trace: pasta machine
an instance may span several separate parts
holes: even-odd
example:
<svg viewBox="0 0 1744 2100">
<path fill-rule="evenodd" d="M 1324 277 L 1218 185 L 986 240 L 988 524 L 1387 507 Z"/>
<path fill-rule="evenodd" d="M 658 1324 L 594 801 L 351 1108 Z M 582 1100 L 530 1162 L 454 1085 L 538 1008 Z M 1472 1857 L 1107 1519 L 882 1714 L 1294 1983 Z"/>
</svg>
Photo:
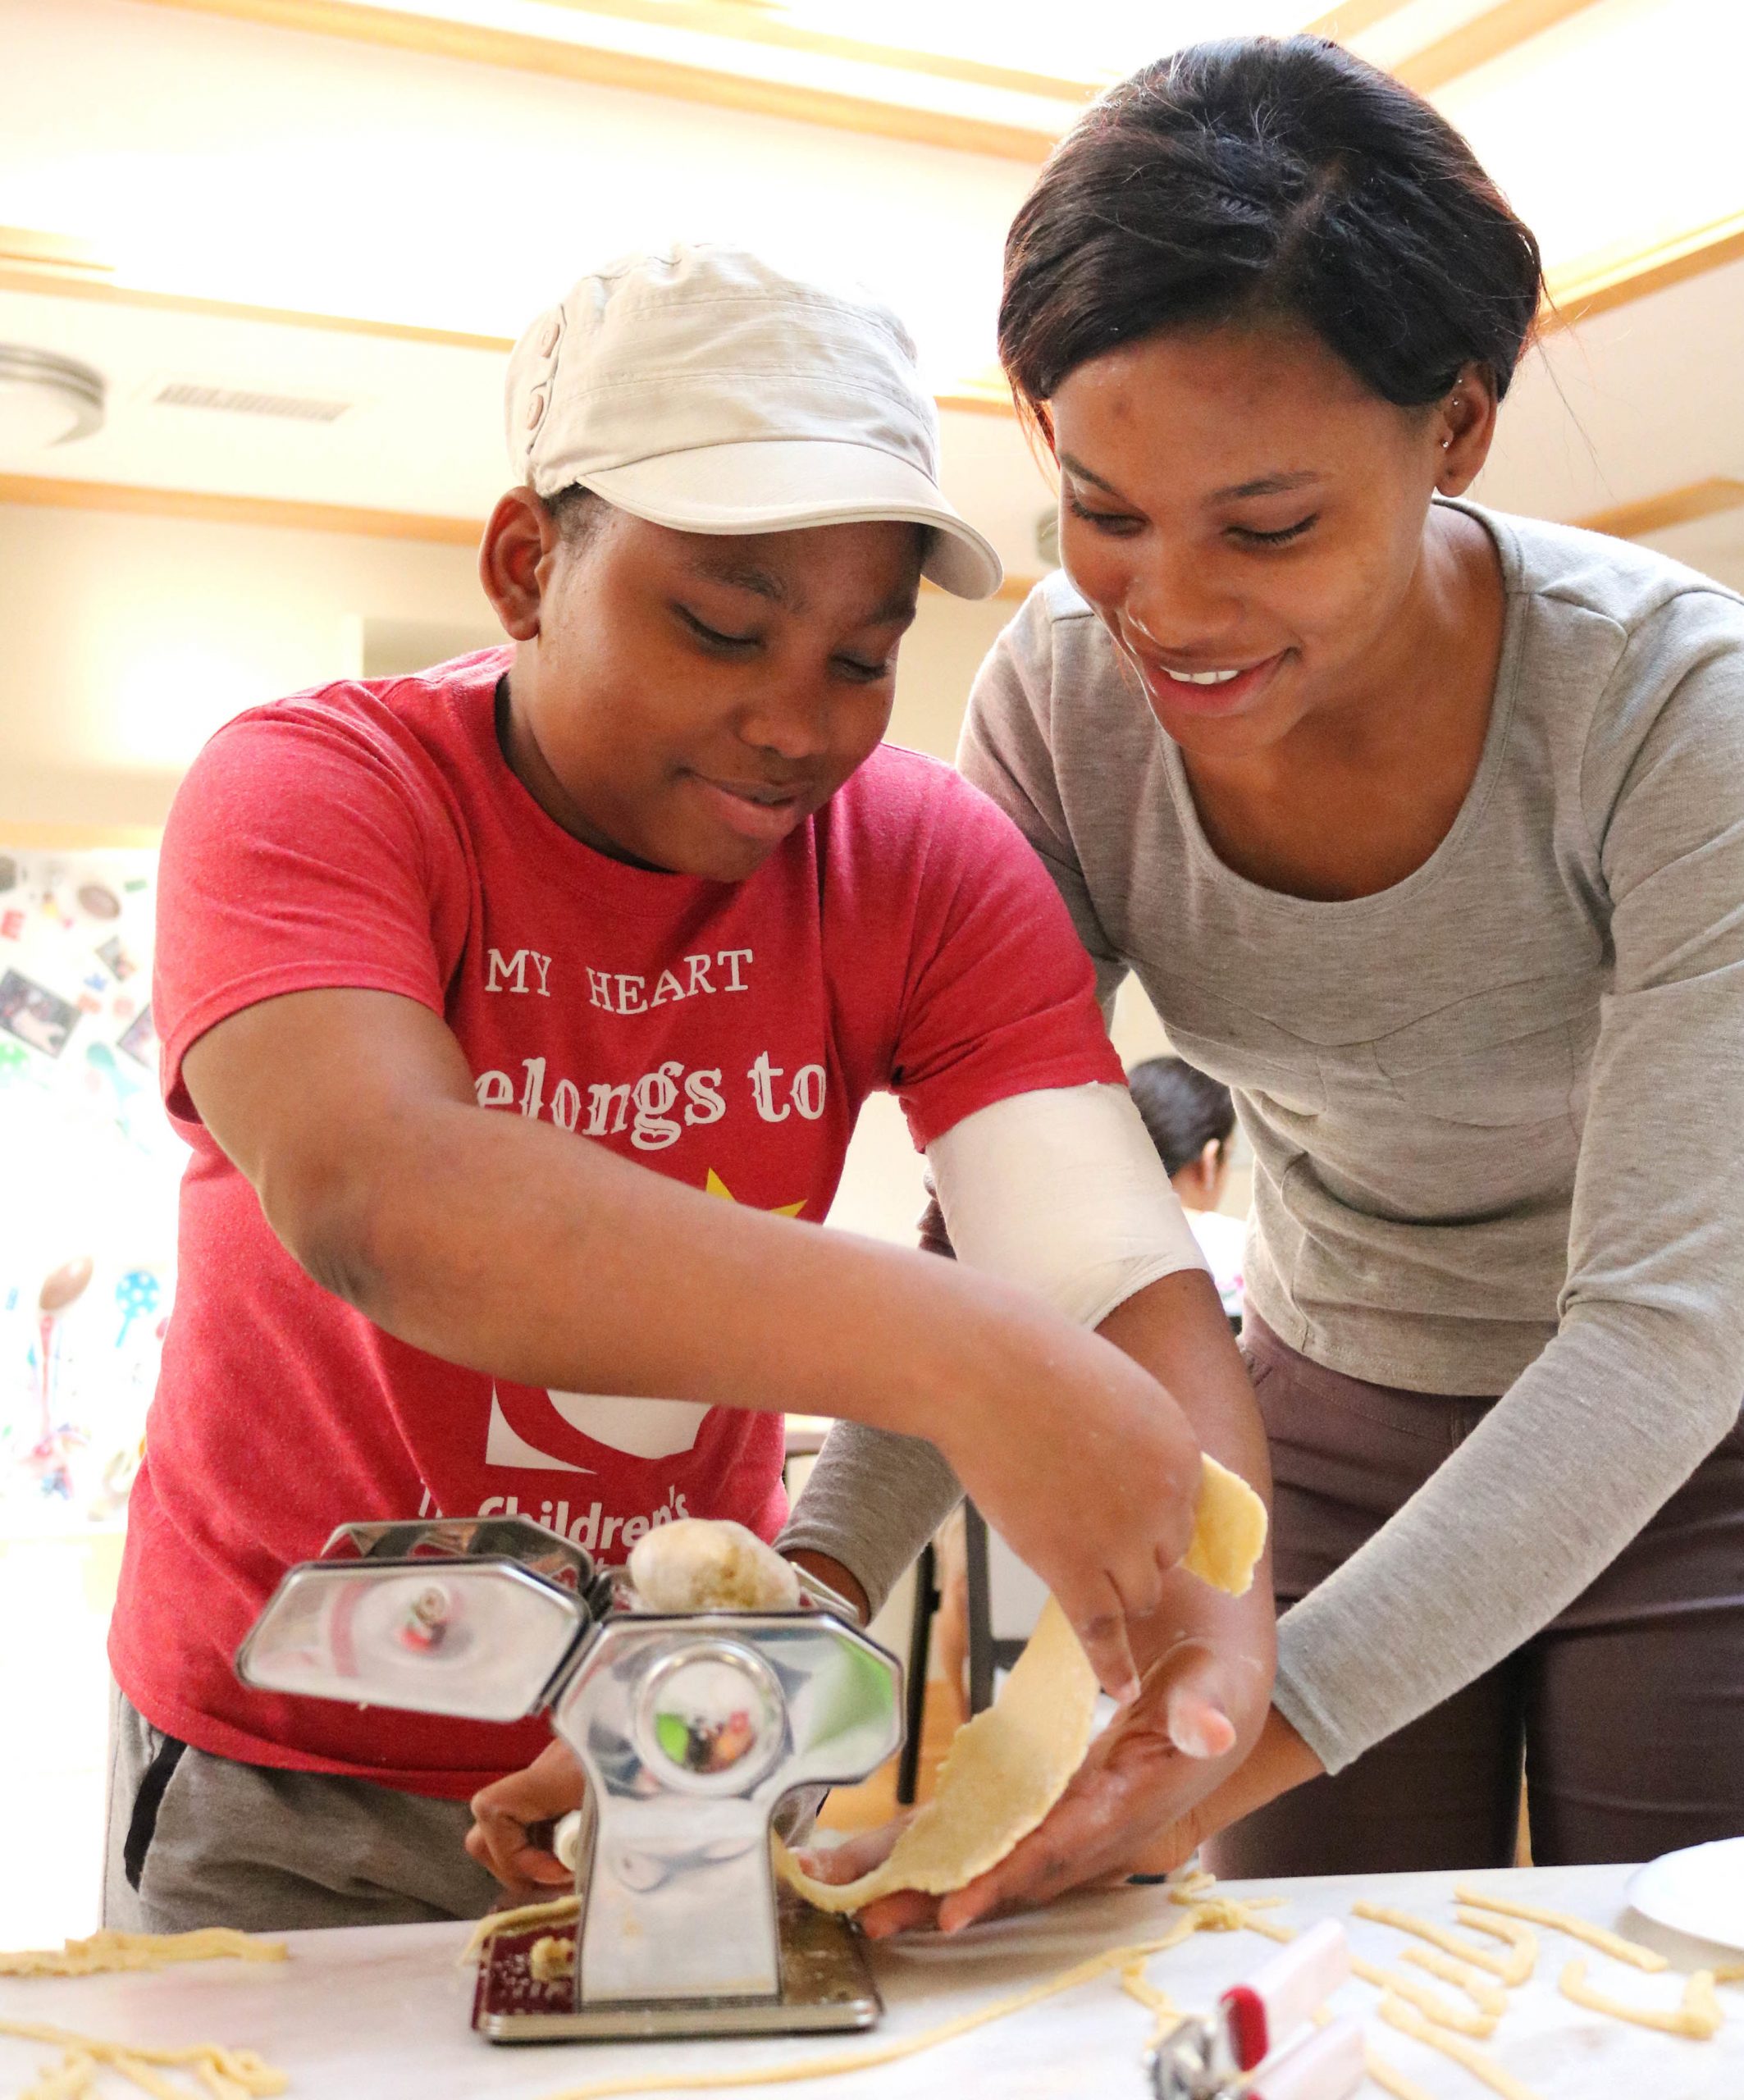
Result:
<svg viewBox="0 0 1744 2100">
<path fill-rule="evenodd" d="M 577 1915 L 499 1932 L 485 1942 L 473 2024 L 495 2041 L 814 2032 L 867 2028 L 883 2011 L 857 1929 L 778 1887 L 771 1860 L 771 1822 L 797 1790 L 861 1780 L 897 1749 L 902 1735 L 900 1665 L 859 1631 L 850 1607 L 802 1572 L 798 1609 L 663 1614 L 641 1609 L 622 1572 L 600 1569 L 588 1553 L 532 1521 L 518 1516 L 345 1525 L 316 1559 L 290 1568 L 237 1655 L 242 1682 L 263 1690 L 478 1720 L 510 1722 L 546 1710 L 587 1774 L 588 1810 L 576 1861 Z"/>
</svg>

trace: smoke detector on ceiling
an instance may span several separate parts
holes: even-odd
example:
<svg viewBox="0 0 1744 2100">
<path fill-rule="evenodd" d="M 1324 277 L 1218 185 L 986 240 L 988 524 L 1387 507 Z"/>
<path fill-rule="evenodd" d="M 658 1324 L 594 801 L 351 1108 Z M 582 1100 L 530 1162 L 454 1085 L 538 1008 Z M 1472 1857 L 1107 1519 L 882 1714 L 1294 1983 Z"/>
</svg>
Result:
<svg viewBox="0 0 1744 2100">
<path fill-rule="evenodd" d="M 92 435 L 103 423 L 106 386 L 101 373 L 70 358 L 19 345 L 0 344 L 0 449 L 10 453 L 29 451 L 75 441 Z"/>
<path fill-rule="evenodd" d="M 308 424 L 331 424 L 359 405 L 354 400 L 304 395 L 256 388 L 227 386 L 183 379 L 157 379 L 149 384 L 143 395 L 147 405 L 289 420 Z"/>
</svg>

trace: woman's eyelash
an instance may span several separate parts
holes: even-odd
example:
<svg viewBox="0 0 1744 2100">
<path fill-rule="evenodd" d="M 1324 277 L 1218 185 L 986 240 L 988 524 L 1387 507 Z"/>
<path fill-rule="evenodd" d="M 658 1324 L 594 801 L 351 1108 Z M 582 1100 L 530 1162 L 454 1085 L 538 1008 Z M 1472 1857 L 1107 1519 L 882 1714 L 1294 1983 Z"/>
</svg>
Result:
<svg viewBox="0 0 1744 2100">
<path fill-rule="evenodd" d="M 1092 510 L 1074 495 L 1068 493 L 1066 498 L 1066 508 L 1075 517 L 1100 526 L 1113 527 L 1137 522 L 1124 514 Z"/>
<path fill-rule="evenodd" d="M 728 648 L 742 649 L 752 645 L 758 638 L 755 636 L 733 636 L 714 629 L 682 605 L 678 609 L 683 620 L 698 637 L 709 643 Z"/>
<path fill-rule="evenodd" d="M 1306 534 L 1317 522 L 1318 514 L 1312 514 L 1287 527 L 1270 532 L 1235 525 L 1229 530 L 1240 543 L 1252 546 L 1280 547 Z M 1066 508 L 1071 514 L 1106 531 L 1118 532 L 1123 528 L 1139 526 L 1143 522 L 1125 514 L 1093 510 L 1070 491 L 1066 497 Z"/>
<path fill-rule="evenodd" d="M 1273 532 L 1263 532 L 1242 527 L 1230 528 L 1246 543 L 1273 546 L 1286 544 L 1306 533 L 1317 521 L 1317 514 L 1312 514 L 1289 526 Z"/>
</svg>

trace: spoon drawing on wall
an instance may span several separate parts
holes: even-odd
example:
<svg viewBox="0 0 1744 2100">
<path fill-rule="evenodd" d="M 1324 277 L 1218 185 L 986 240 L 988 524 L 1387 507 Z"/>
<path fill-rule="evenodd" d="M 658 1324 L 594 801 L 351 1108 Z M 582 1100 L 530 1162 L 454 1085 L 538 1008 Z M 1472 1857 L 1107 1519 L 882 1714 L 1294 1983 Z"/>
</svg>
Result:
<svg viewBox="0 0 1744 2100">
<path fill-rule="evenodd" d="M 41 1425 L 39 1442 L 30 1455 L 47 1493 L 70 1498 L 73 1486 L 67 1456 L 78 1436 L 59 1421 L 55 1395 L 57 1330 L 63 1314 L 81 1297 L 89 1285 L 94 1271 L 94 1259 L 88 1254 L 62 1263 L 46 1276 L 39 1292 L 38 1348 Z"/>
</svg>

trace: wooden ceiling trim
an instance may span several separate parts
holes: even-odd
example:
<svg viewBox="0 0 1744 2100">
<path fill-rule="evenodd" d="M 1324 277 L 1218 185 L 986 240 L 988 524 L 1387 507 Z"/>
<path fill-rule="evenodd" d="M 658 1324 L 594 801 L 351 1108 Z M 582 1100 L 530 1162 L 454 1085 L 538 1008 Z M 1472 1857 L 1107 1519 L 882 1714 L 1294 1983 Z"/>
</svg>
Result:
<svg viewBox="0 0 1744 2100">
<path fill-rule="evenodd" d="M 513 338 L 351 315 L 284 308 L 134 285 L 118 280 L 80 274 L 57 265 L 41 266 L 0 256 L 0 290 L 83 299 L 100 304 L 409 342 L 423 345 L 505 354 L 513 348 Z"/>
<path fill-rule="evenodd" d="M 1391 66 L 1394 76 L 1427 97 L 1454 80 L 1494 61 L 1596 4 L 1596 0 L 1499 0 L 1499 3 Z"/>
<path fill-rule="evenodd" d="M 1379 25 L 1413 3 L 1412 0 L 1344 0 L 1344 4 L 1335 6 L 1303 25 L 1302 33 L 1343 41 Z"/>
<path fill-rule="evenodd" d="M 1093 97 L 1117 76 L 1096 79 L 1039 73 L 943 52 L 882 43 L 804 26 L 774 13 L 748 9 L 733 0 L 547 0 L 571 11 L 630 21 L 654 26 L 933 77 L 1033 98 L 1071 102 Z M 1371 0 L 1392 8 L 1411 3 L 1409 0 Z"/>
<path fill-rule="evenodd" d="M 112 275 L 114 264 L 101 256 L 94 244 L 77 237 L 46 230 L 0 226 L 0 267 L 18 263 L 33 269 L 50 269 L 85 278 Z"/>
<path fill-rule="evenodd" d="M 1541 332 L 1554 332 L 1744 258 L 1744 210 L 1648 245 L 1604 253 L 1560 267 L 1550 273 L 1547 307 L 1541 317 Z"/>
<path fill-rule="evenodd" d="M 483 520 L 269 497 L 45 477 L 0 474 L 0 504 L 66 509 L 418 541 L 476 548 L 482 534 Z"/>
<path fill-rule="evenodd" d="M 979 155 L 1039 164 L 1056 144 L 1056 133 L 646 56 L 336 0 L 144 0 L 143 3 L 473 63 L 564 78 L 593 84 Z"/>
<path fill-rule="evenodd" d="M 1596 512 L 1574 522 L 1586 528 L 1623 539 L 1638 540 L 1678 526 L 1744 508 L 1744 481 L 1716 477 L 1681 486 L 1649 497 Z"/>
</svg>

